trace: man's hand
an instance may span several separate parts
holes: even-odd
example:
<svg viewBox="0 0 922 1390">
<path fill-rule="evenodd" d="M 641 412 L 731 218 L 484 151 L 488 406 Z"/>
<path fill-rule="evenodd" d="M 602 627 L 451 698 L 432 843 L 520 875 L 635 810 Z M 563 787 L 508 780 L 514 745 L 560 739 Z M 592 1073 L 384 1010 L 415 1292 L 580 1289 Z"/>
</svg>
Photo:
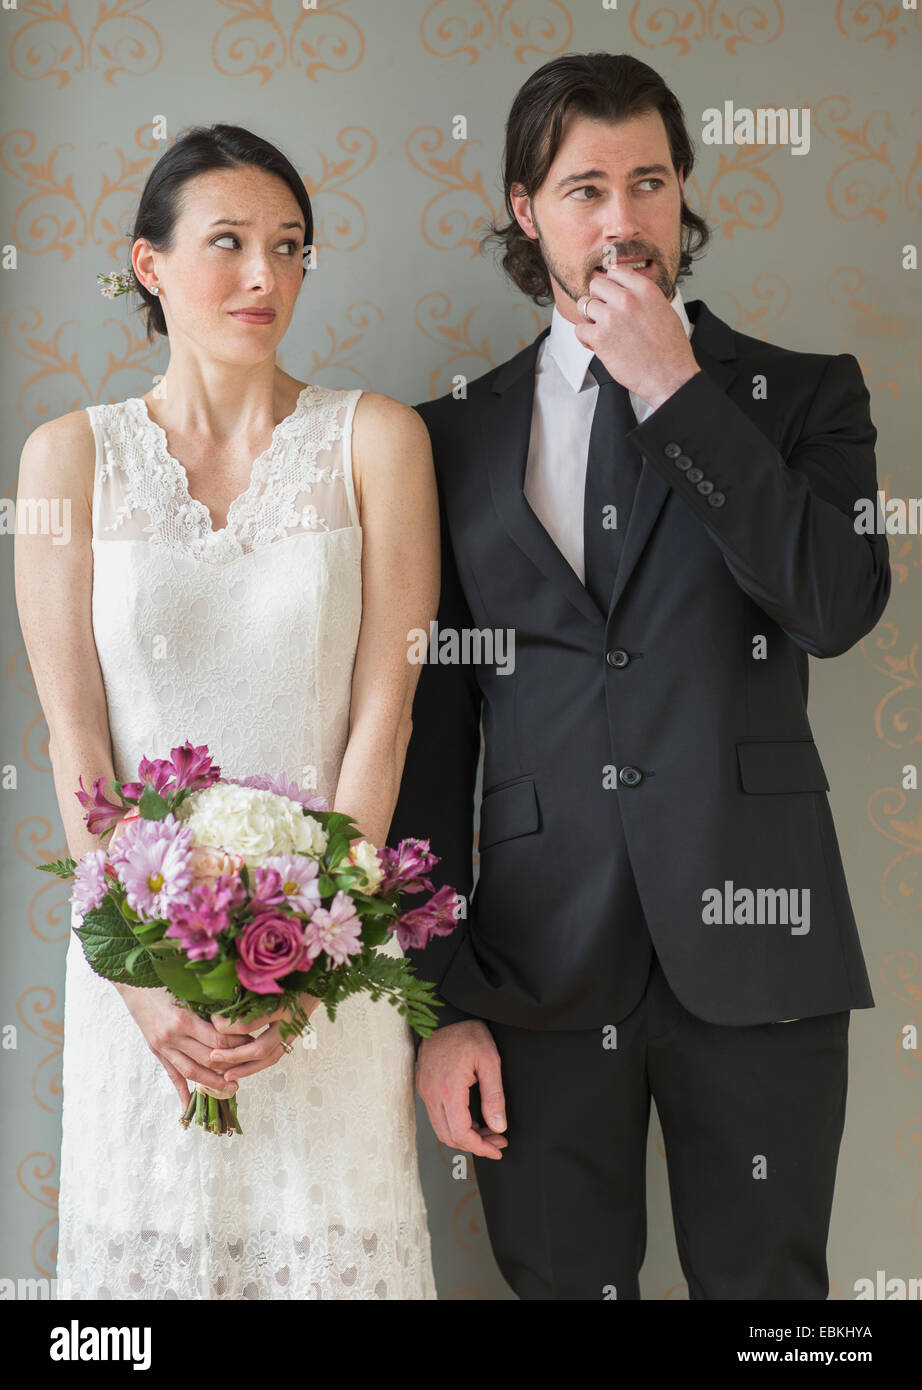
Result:
<svg viewBox="0 0 922 1390">
<path fill-rule="evenodd" d="M 504 1096 L 501 1079 L 500 1057 L 491 1033 L 484 1021 L 474 1019 L 443 1026 L 419 1044 L 416 1065 L 416 1085 L 437 1138 L 448 1146 L 487 1158 L 500 1159 L 508 1140 L 501 1132 L 506 1125 Z M 487 1124 L 473 1125 L 470 1110 L 470 1086 L 479 1083 L 482 1112 Z"/>
<path fill-rule="evenodd" d="M 605 272 L 597 271 L 590 280 L 588 293 L 576 302 L 581 315 L 587 302 L 591 318 L 575 326 L 576 339 L 594 352 L 615 379 L 655 409 L 700 370 L 682 323 L 659 286 L 650 278 L 609 259 Z"/>
</svg>

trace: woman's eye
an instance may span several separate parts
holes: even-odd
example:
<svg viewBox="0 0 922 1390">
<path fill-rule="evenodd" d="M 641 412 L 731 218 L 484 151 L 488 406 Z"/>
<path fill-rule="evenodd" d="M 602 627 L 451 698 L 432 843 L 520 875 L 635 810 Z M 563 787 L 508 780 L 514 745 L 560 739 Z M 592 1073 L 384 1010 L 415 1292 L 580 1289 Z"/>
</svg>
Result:
<svg viewBox="0 0 922 1390">
<path fill-rule="evenodd" d="M 223 234 L 213 240 L 212 244 L 219 247 L 223 243 L 231 242 L 239 245 L 237 237 L 232 234 Z M 299 243 L 291 238 L 280 244 L 283 247 L 288 248 L 287 255 L 294 255 L 298 247 Z"/>
</svg>

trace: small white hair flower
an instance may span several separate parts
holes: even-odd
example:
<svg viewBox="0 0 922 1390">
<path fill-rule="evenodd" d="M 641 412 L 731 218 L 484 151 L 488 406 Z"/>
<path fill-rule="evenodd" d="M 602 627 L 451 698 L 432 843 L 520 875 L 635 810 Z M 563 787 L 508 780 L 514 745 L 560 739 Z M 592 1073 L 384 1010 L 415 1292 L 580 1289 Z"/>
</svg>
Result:
<svg viewBox="0 0 922 1390">
<path fill-rule="evenodd" d="M 96 277 L 103 297 L 113 299 L 123 294 L 128 293 L 138 288 L 138 284 L 132 271 L 118 271 L 105 274 L 98 272 Z"/>
</svg>

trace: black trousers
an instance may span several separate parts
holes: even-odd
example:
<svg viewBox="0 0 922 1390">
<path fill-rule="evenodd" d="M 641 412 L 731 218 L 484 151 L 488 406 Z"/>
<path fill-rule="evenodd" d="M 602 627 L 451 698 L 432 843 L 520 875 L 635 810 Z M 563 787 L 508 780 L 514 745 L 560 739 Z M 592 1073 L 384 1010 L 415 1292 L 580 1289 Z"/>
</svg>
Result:
<svg viewBox="0 0 922 1390">
<path fill-rule="evenodd" d="M 491 1247 L 504 1278 L 521 1299 L 639 1299 L 638 1275 L 646 1247 L 645 1162 L 651 1094 L 655 1099 L 664 1137 L 676 1241 L 691 1299 L 824 1300 L 828 1295 L 826 1246 L 847 1089 L 849 1012 L 740 1028 L 709 1024 L 690 1014 L 675 997 L 655 956 L 644 998 L 614 1030 L 538 1031 L 488 1021 L 501 1058 L 509 1141 L 501 1160 L 474 1159 Z M 482 1122 L 478 1086 L 470 1094 L 475 1122 Z"/>
</svg>

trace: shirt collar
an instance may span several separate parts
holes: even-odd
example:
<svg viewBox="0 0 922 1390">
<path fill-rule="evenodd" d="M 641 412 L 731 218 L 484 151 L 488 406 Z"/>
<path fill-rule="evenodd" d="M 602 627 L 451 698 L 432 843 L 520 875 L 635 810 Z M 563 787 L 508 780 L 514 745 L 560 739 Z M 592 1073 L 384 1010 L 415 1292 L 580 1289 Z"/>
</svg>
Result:
<svg viewBox="0 0 922 1390">
<path fill-rule="evenodd" d="M 579 393 L 586 381 L 589 365 L 594 354 L 593 349 L 582 344 L 575 336 L 575 325 L 562 315 L 555 304 L 552 315 L 551 327 L 545 346 L 573 390 Z M 682 322 L 686 335 L 690 338 L 693 326 L 687 315 L 680 291 L 677 286 L 670 304 Z M 594 379 L 589 375 L 589 383 L 594 385 Z"/>
</svg>

